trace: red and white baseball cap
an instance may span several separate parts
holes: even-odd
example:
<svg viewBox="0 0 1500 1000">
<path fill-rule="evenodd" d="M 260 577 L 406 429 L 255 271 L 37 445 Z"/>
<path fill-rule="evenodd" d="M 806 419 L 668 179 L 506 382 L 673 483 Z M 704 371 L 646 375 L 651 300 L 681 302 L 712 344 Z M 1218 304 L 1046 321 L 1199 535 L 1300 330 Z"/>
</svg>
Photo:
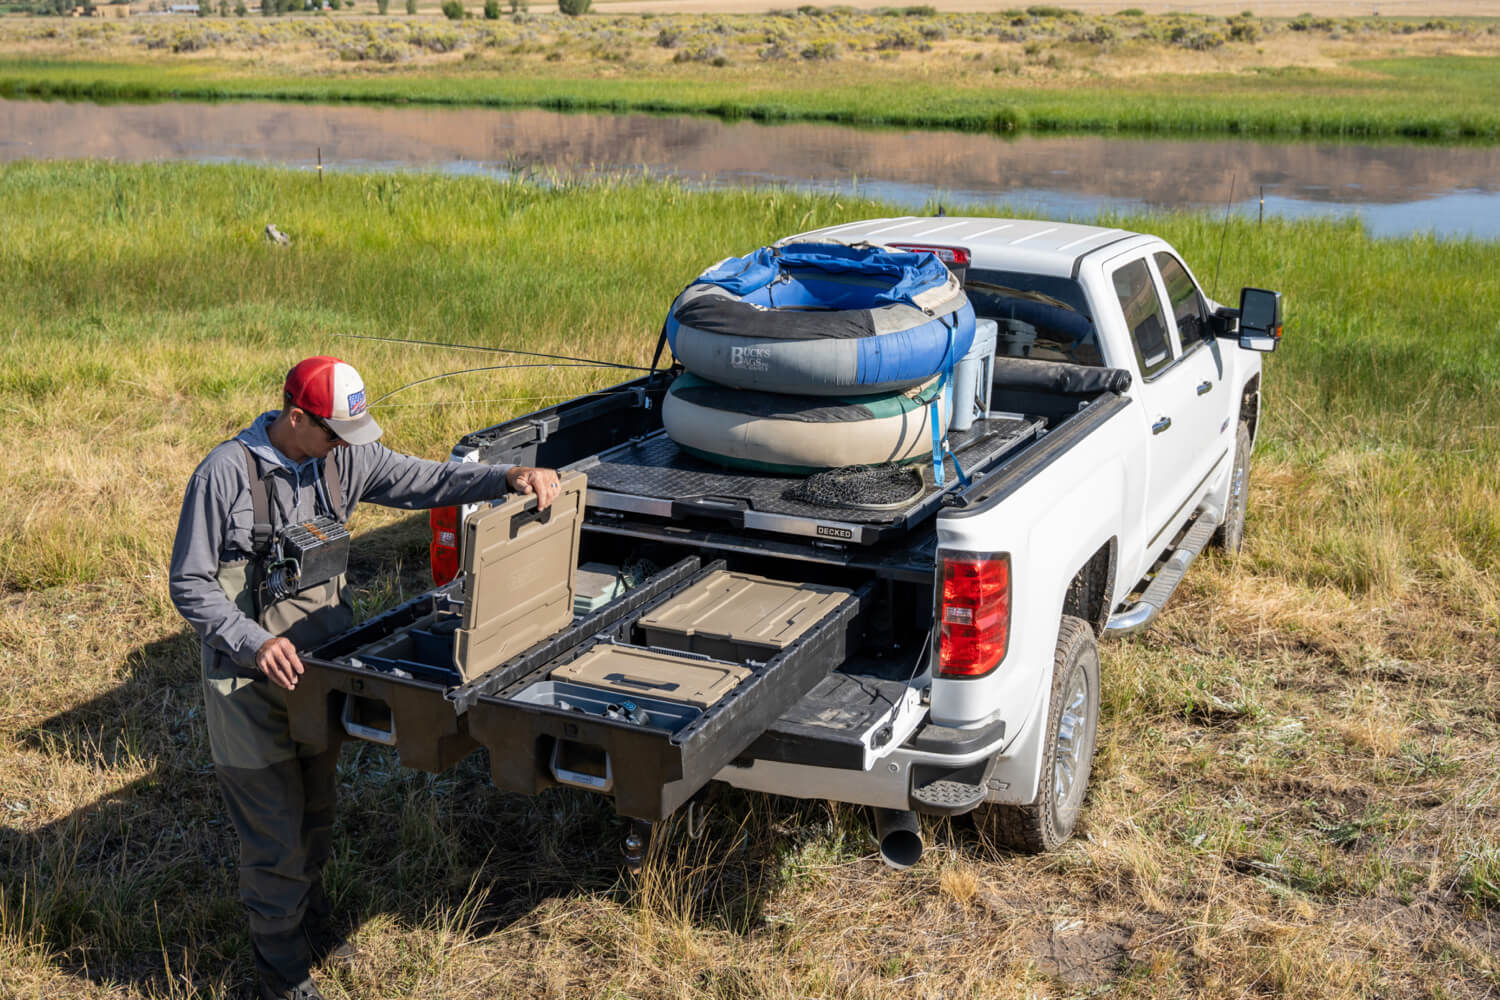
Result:
<svg viewBox="0 0 1500 1000">
<path fill-rule="evenodd" d="M 365 385 L 357 371 L 351 366 L 334 357 L 319 356 L 305 359 L 297 364 L 287 375 L 284 390 L 293 405 L 320 418 L 346 443 L 356 445 L 375 442 L 383 431 L 368 412 Z"/>
</svg>

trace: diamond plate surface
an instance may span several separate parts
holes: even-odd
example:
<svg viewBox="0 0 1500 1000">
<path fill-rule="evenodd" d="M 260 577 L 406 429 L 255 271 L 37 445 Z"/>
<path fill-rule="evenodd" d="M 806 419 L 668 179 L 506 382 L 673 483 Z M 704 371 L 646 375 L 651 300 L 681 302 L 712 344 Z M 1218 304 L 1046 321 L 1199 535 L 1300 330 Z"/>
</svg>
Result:
<svg viewBox="0 0 1500 1000">
<path fill-rule="evenodd" d="M 861 524 L 894 524 L 934 494 L 932 461 L 913 464 L 923 473 L 923 493 L 907 507 L 877 511 L 819 505 L 785 498 L 782 494 L 803 477 L 726 468 L 685 454 L 662 430 L 644 439 L 601 453 L 599 464 L 587 469 L 589 489 L 666 501 L 708 498 L 718 501 L 732 501 L 759 512 Z M 967 472 L 973 472 L 1018 444 L 1033 437 L 1042 422 L 1004 418 L 978 420 L 969 431 L 950 433 L 950 446 Z M 944 457 L 945 472 L 950 484 L 957 476 L 952 459 Z"/>
<path fill-rule="evenodd" d="M 948 809 L 966 807 L 982 801 L 984 797 L 984 787 L 946 779 L 932 782 L 913 790 L 912 798 L 919 802 L 936 807 Z"/>
</svg>

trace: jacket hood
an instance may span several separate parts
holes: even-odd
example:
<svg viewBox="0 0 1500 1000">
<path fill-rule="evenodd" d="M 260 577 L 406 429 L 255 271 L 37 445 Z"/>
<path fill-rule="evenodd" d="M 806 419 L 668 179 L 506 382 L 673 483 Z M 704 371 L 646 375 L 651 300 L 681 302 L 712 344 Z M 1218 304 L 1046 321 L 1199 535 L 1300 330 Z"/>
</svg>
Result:
<svg viewBox="0 0 1500 1000">
<path fill-rule="evenodd" d="M 310 458 L 301 463 L 295 463 L 282 453 L 271 443 L 268 431 L 281 411 L 267 411 L 255 419 L 251 424 L 236 435 L 236 440 L 244 444 L 261 463 L 272 468 L 284 468 L 296 474 L 293 479 L 300 480 L 302 472 L 311 463 L 315 463 L 317 459 Z"/>
</svg>

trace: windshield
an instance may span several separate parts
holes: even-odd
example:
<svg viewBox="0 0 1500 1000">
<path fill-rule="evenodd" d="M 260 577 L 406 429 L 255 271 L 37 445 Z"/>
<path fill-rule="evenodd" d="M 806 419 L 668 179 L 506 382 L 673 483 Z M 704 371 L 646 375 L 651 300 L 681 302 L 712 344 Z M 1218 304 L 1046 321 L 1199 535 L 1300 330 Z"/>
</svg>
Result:
<svg viewBox="0 0 1500 1000">
<path fill-rule="evenodd" d="M 1027 356 L 1035 359 L 1061 361 L 1100 367 L 1103 362 L 1086 296 L 1080 284 L 1072 279 L 1015 272 L 969 268 L 964 287 L 978 317 L 1002 320 L 996 355 L 1008 355 L 1005 320 L 1014 319 L 1036 327 L 1036 339 Z"/>
</svg>

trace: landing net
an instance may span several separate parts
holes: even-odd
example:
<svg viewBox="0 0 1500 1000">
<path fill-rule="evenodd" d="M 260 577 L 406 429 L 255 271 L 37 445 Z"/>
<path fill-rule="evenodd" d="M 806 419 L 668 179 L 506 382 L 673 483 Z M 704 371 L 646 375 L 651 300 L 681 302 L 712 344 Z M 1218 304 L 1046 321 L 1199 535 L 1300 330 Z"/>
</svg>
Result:
<svg viewBox="0 0 1500 1000">
<path fill-rule="evenodd" d="M 784 493 L 783 498 L 825 506 L 874 510 L 892 509 L 904 506 L 919 498 L 925 486 L 920 472 L 910 467 L 887 463 L 879 465 L 860 465 L 837 468 L 812 475 Z"/>
</svg>

